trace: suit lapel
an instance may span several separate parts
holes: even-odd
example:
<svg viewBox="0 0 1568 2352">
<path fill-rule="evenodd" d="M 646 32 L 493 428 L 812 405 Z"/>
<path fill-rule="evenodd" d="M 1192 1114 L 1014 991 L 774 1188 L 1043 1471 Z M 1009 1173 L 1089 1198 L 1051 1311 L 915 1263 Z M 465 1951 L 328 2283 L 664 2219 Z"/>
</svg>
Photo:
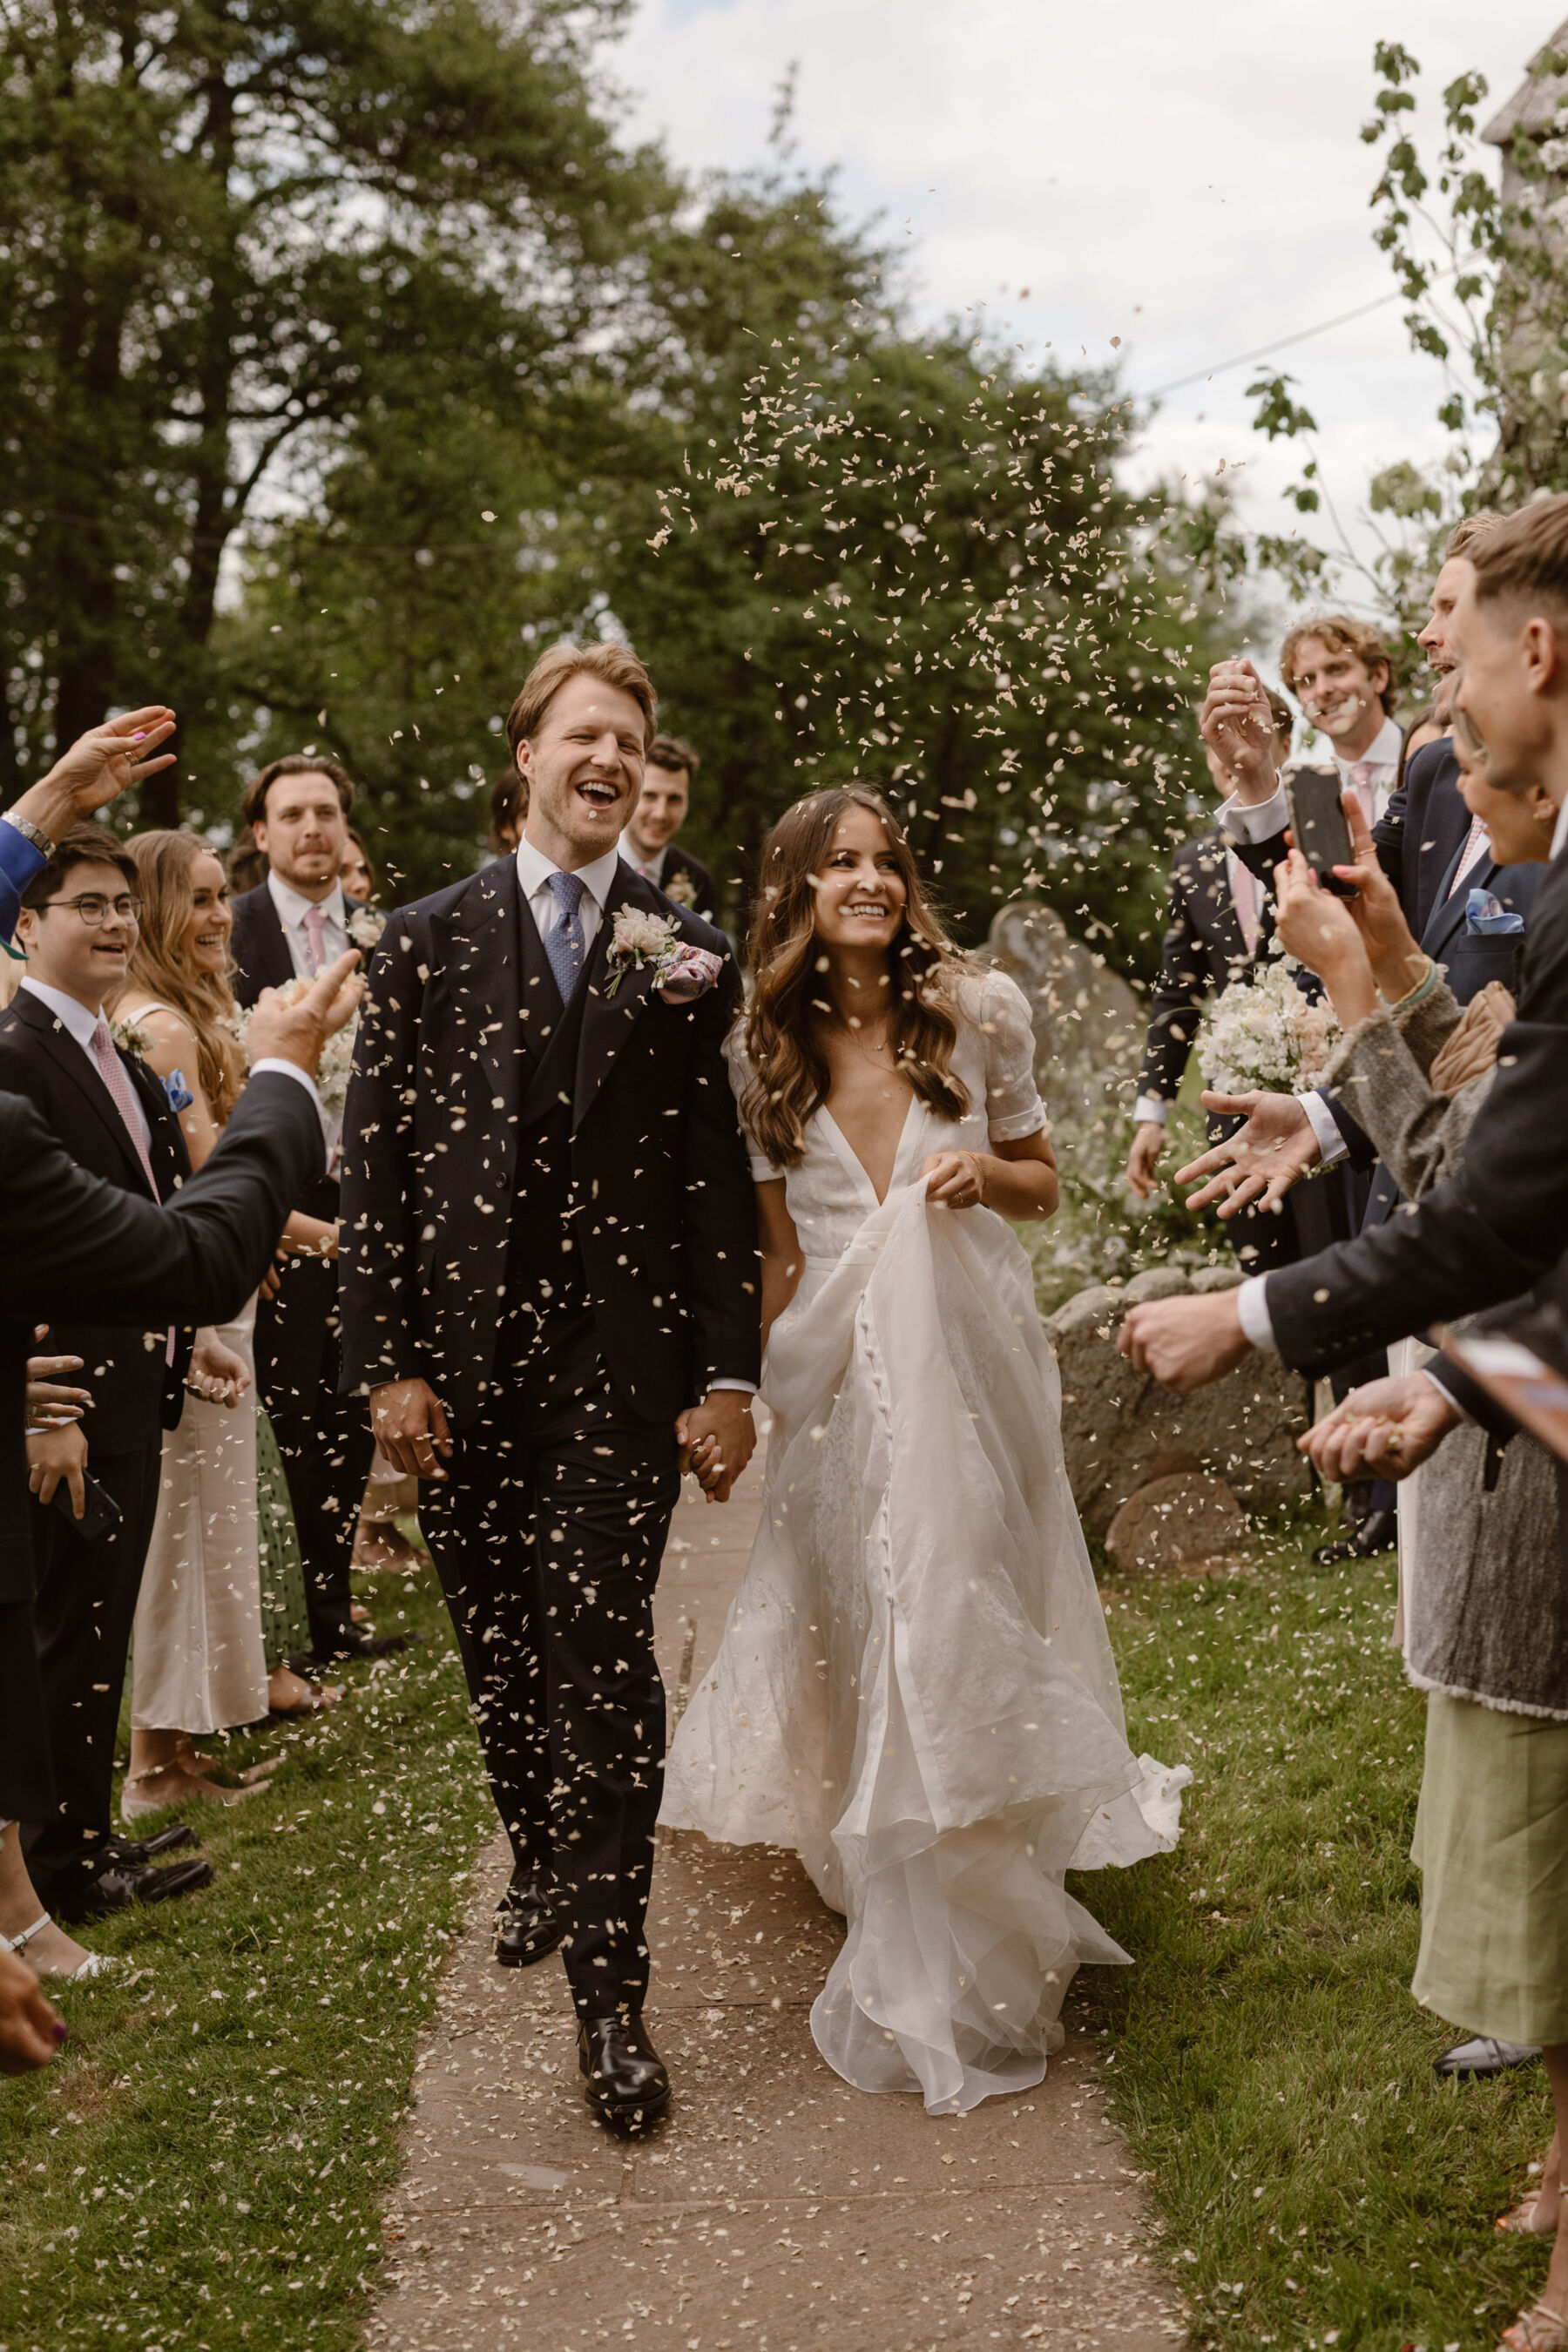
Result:
<svg viewBox="0 0 1568 2352">
<path fill-rule="evenodd" d="M 293 961 L 279 914 L 266 881 L 258 887 L 253 901 L 256 933 L 260 950 L 258 961 L 263 968 L 255 977 L 258 986 L 282 987 L 295 977 Z"/>
<path fill-rule="evenodd" d="M 1419 942 L 1422 950 L 1435 960 L 1440 960 L 1465 924 L 1470 887 L 1490 888 L 1498 870 L 1495 861 L 1486 855 L 1468 870 L 1462 888 L 1453 888 L 1453 870 L 1462 851 L 1462 844 L 1444 876 L 1437 898 L 1429 916 Z"/>
<path fill-rule="evenodd" d="M 606 967 L 615 915 L 626 905 L 655 915 L 669 911 L 662 895 L 620 859 L 594 944 L 584 996 L 573 1102 L 573 1132 L 578 1130 L 650 996 L 655 979 L 651 961 L 624 968 L 612 997 L 605 992 L 611 978 Z"/>
<path fill-rule="evenodd" d="M 18 992 L 15 1007 L 16 1014 L 36 1036 L 40 1047 L 53 1061 L 103 1127 L 117 1150 L 129 1179 L 127 1187 L 148 1196 L 147 1178 L 124 1120 L 102 1080 L 79 1046 L 40 1001 L 25 990 Z"/>
<path fill-rule="evenodd" d="M 447 950 L 438 965 L 455 1027 L 454 1051 L 472 1055 L 500 1133 L 510 1139 L 516 1134 L 511 1120 L 551 1024 L 547 1015 L 542 1027 L 537 992 L 530 992 L 521 930 L 533 929 L 521 904 L 515 861 L 508 858 L 482 870 L 450 915 L 432 919 L 435 941 Z"/>
</svg>

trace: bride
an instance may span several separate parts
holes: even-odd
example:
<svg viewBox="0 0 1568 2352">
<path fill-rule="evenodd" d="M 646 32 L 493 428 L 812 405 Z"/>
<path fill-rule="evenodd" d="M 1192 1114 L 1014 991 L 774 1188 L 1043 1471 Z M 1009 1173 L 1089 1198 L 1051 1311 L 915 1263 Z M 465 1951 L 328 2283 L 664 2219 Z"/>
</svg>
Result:
<svg viewBox="0 0 1568 2352">
<path fill-rule="evenodd" d="M 921 2090 L 932 2112 L 1037 2084 L 1063 2035 L 1057 2018 L 1076 1966 L 1128 1960 L 1063 1885 L 1066 1869 L 1130 1862 L 1174 1844 L 1185 1772 L 1131 1754 L 1102 1612 L 1063 1466 L 1058 1371 L 1037 1316 L 1029 1263 L 1006 1221 L 1052 1214 L 1058 1194 L 1026 1002 L 1014 982 L 962 956 L 932 914 L 899 823 L 878 795 L 859 788 L 817 792 L 789 809 L 767 841 L 751 943 L 755 994 L 728 1048 L 758 1190 L 765 1401 L 773 1414 L 759 1532 L 716 1659 L 694 1694 L 671 1749 L 661 1819 L 722 1842 L 793 1847 L 847 1935 L 811 2016 L 816 2044 L 839 2075 L 867 2091 Z"/>
</svg>

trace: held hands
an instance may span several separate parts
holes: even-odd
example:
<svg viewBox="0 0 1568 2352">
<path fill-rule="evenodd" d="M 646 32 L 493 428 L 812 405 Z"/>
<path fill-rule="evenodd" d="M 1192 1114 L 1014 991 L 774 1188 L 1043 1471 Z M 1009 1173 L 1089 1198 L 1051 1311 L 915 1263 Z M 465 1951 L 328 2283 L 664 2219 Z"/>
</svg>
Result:
<svg viewBox="0 0 1568 2352">
<path fill-rule="evenodd" d="M 1461 1417 L 1458 1409 L 1431 1379 L 1418 1374 L 1376 1380 L 1354 1390 L 1299 1441 L 1298 1449 L 1309 1454 L 1322 1478 L 1339 1482 L 1372 1476 L 1398 1480 L 1407 1476 L 1431 1455 Z"/>
<path fill-rule="evenodd" d="M 343 1027 L 353 1015 L 363 994 L 363 980 L 351 975 L 360 961 L 359 950 L 351 950 L 322 971 L 309 990 L 295 1002 L 281 1003 L 274 989 L 263 989 L 248 1022 L 246 1045 L 251 1064 L 263 1059 L 289 1060 L 313 1079 L 325 1040 Z"/>
<path fill-rule="evenodd" d="M 1198 715 L 1201 738 L 1227 772 L 1240 800 L 1248 804 L 1260 804 L 1271 796 L 1277 786 L 1274 721 L 1260 679 L 1249 659 L 1222 661 L 1211 668 L 1209 689 Z"/>
<path fill-rule="evenodd" d="M 242 1358 L 217 1339 L 214 1331 L 198 1331 L 184 1384 L 193 1394 L 232 1409 L 251 1385 L 251 1376 Z"/>
<path fill-rule="evenodd" d="M 404 1475 L 441 1483 L 448 1476 L 441 1463 L 451 1458 L 453 1444 L 444 1411 L 433 1390 L 421 1377 L 381 1384 L 370 1391 L 369 1409 L 372 1433 L 384 1457 Z"/>
<path fill-rule="evenodd" d="M 927 1202 L 957 1209 L 984 1204 L 985 1173 L 980 1155 L 967 1150 L 933 1154 L 925 1160 L 921 1172 L 926 1181 Z"/>
<path fill-rule="evenodd" d="M 1220 1116 L 1242 1118 L 1247 1123 L 1230 1137 L 1176 1171 L 1176 1182 L 1187 1183 L 1207 1179 L 1188 1198 L 1188 1207 L 1198 1208 L 1217 1202 L 1220 1219 L 1230 1219 L 1248 1205 L 1280 1214 L 1284 1194 L 1319 1161 L 1321 1150 L 1306 1112 L 1295 1097 L 1264 1091 L 1231 1096 L 1205 1090 L 1200 1098 L 1205 1108 Z"/>
<path fill-rule="evenodd" d="M 756 1442 L 750 1391 L 713 1388 L 701 1404 L 688 1409 L 675 1422 L 679 1469 L 696 1475 L 709 1501 L 727 1502 L 734 1484 L 752 1456 Z"/>
<path fill-rule="evenodd" d="M 1124 1318 L 1117 1337 L 1118 1347 L 1137 1367 L 1178 1393 L 1188 1392 L 1222 1376 L 1242 1361 L 1251 1347 L 1241 1328 L 1235 1289 L 1134 1305 Z"/>
<path fill-rule="evenodd" d="M 74 1516 L 79 1520 L 85 1514 L 84 1474 L 88 1457 L 88 1441 L 79 1424 L 68 1423 L 26 1435 L 30 1490 L 43 1507 L 50 1504 L 62 1479 L 68 1488 Z"/>
<path fill-rule="evenodd" d="M 1161 1122 L 1147 1120 L 1139 1123 L 1135 1129 L 1124 1172 L 1125 1181 L 1140 1200 L 1148 1200 L 1155 1188 L 1157 1165 L 1166 1141 L 1166 1129 Z"/>
</svg>

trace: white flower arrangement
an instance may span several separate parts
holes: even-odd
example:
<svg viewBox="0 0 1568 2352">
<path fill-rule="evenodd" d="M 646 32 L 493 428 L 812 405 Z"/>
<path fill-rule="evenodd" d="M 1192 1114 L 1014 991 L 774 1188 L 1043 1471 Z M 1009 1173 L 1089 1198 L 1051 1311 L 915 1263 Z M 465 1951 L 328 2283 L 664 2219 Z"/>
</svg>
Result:
<svg viewBox="0 0 1568 2352">
<path fill-rule="evenodd" d="M 1206 1088 L 1236 1096 L 1254 1091 L 1294 1092 L 1311 1087 L 1321 1074 L 1339 1035 L 1338 1025 L 1327 999 L 1312 1003 L 1296 983 L 1297 961 L 1284 956 L 1267 961 L 1254 977 L 1234 980 L 1221 993 L 1203 1021 L 1196 1044 L 1197 1059 Z"/>
<path fill-rule="evenodd" d="M 368 955 L 376 946 L 386 927 L 387 917 L 370 907 L 361 907 L 350 916 L 347 926 L 350 941 Z"/>
<path fill-rule="evenodd" d="M 110 1028 L 111 1039 L 120 1049 L 140 1059 L 145 1059 L 149 1055 L 152 1042 L 146 1031 L 133 1019 L 110 1020 Z"/>
<path fill-rule="evenodd" d="M 627 970 L 651 962 L 656 968 L 671 957 L 679 944 L 679 927 L 675 918 L 657 915 L 629 906 L 619 908 L 614 917 L 605 968 L 611 976 L 604 994 L 613 997 Z"/>
<path fill-rule="evenodd" d="M 351 1073 L 358 1018 L 357 1012 L 344 1026 L 327 1038 L 322 1049 L 316 1075 L 317 1092 L 324 1109 L 334 1114 L 342 1110 Z M 300 975 L 289 981 L 274 991 L 278 1002 L 286 1005 L 299 1002 L 315 983 L 311 978 Z M 248 1055 L 248 1013 L 238 1013 L 239 1034 Z"/>
</svg>

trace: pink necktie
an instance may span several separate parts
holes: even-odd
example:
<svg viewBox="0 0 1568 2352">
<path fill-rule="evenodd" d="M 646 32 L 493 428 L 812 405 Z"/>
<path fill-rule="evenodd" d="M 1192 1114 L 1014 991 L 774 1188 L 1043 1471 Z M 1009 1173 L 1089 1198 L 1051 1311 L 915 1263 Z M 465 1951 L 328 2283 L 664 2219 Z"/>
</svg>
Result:
<svg viewBox="0 0 1568 2352">
<path fill-rule="evenodd" d="M 652 866 L 639 864 L 637 870 L 644 878 L 658 887 L 658 877 L 655 869 Z"/>
<path fill-rule="evenodd" d="M 1489 844 L 1486 827 L 1479 818 L 1472 818 L 1470 828 L 1459 857 L 1448 895 L 1454 896 L 1477 859 L 1483 846 Z"/>
<path fill-rule="evenodd" d="M 1257 880 L 1232 850 L 1226 849 L 1226 862 L 1232 900 L 1248 956 L 1256 953 L 1259 931 Z"/>
<path fill-rule="evenodd" d="M 1350 770 L 1351 782 L 1360 803 L 1366 824 L 1370 831 L 1375 822 L 1375 805 L 1373 783 L 1373 763 L 1367 761 L 1360 761 L 1352 764 Z"/>
<path fill-rule="evenodd" d="M 106 1021 L 101 1016 L 90 1038 L 91 1048 L 106 1086 L 131 1139 L 154 1200 L 161 1197 L 137 1114 L 138 1108 L 133 1087 L 116 1050 Z"/>
<path fill-rule="evenodd" d="M 319 906 L 312 905 L 307 908 L 302 919 L 306 937 L 306 958 L 309 976 L 313 978 L 319 975 L 324 965 L 324 931 L 326 920 L 324 910 Z"/>
</svg>

